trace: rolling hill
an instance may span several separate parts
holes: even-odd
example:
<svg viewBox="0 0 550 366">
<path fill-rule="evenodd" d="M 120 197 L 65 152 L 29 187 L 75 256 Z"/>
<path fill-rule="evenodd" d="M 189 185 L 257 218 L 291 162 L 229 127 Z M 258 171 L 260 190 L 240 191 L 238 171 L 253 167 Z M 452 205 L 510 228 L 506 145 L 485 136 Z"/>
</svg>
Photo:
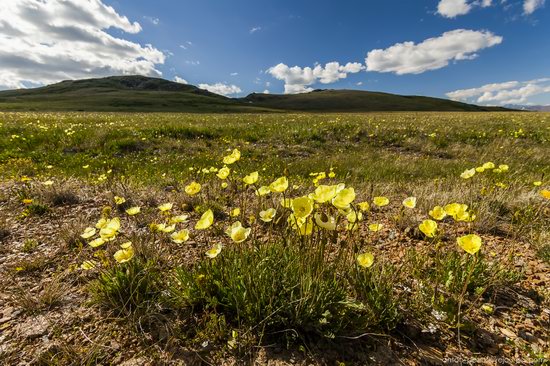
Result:
<svg viewBox="0 0 550 366">
<path fill-rule="evenodd" d="M 312 112 L 359 112 L 382 111 L 483 111 L 506 110 L 502 108 L 484 107 L 436 98 L 417 96 L 404 96 L 384 93 L 354 90 L 318 90 L 308 93 L 291 95 L 251 94 L 244 98 L 230 98 L 209 92 L 192 85 L 188 85 L 157 78 L 141 76 L 115 76 L 103 78 L 78 80 L 70 80 L 38 88 L 0 91 L 0 111 L 86 111 L 109 112 L 206 112 L 210 113 L 235 112 L 282 112 L 289 111 Z"/>
</svg>

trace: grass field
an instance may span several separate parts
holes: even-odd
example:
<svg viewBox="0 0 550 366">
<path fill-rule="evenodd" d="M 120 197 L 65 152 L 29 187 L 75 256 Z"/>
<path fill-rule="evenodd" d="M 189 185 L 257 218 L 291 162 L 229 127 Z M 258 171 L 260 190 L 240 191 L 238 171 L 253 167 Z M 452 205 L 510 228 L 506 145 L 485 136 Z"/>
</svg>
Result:
<svg viewBox="0 0 550 366">
<path fill-rule="evenodd" d="M 550 114 L 497 112 L 482 113 L 255 114 L 34 113 L 0 113 L 0 360 L 46 364 L 211 364 L 425 364 L 456 360 L 505 360 L 511 364 L 548 362 L 550 345 Z"/>
</svg>

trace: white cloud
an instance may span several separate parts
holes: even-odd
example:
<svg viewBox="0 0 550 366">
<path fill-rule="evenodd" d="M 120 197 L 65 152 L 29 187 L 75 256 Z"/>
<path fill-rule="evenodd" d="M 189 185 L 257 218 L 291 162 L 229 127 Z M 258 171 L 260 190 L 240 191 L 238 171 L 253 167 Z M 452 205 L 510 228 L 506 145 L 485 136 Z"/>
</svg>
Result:
<svg viewBox="0 0 550 366">
<path fill-rule="evenodd" d="M 150 45 L 143 45 L 110 35 L 106 30 L 116 28 L 128 33 L 138 33 L 142 29 L 139 23 L 130 21 L 127 17 L 119 14 L 110 6 L 105 5 L 101 0 L 11 0 L 0 1 L 0 88 L 22 88 L 30 84 L 46 84 L 68 79 L 91 77 L 98 77 L 116 74 L 136 74 L 160 76 L 161 72 L 156 69 L 156 65 L 165 63 L 165 56 L 162 52 Z"/>
<path fill-rule="evenodd" d="M 199 88 L 207 90 L 214 93 L 226 96 L 241 93 L 242 91 L 238 86 L 234 85 L 222 84 L 224 83 L 208 84 L 203 83 L 198 85 L 200 87 Z"/>
<path fill-rule="evenodd" d="M 196 60 L 186 60 L 185 63 L 192 66 L 196 66 L 200 65 L 200 61 Z"/>
<path fill-rule="evenodd" d="M 545 0 L 524 0 L 523 6 L 524 14 L 528 15 L 531 14 L 538 9 L 544 6 L 545 2 Z"/>
<path fill-rule="evenodd" d="M 266 88 L 263 92 L 263 94 L 270 94 L 270 91 L 267 89 Z"/>
<path fill-rule="evenodd" d="M 441 36 L 427 39 L 420 43 L 408 42 L 398 43 L 386 49 L 376 49 L 369 52 L 366 58 L 367 71 L 392 72 L 399 75 L 406 74 L 419 74 L 429 70 L 434 70 L 445 67 L 452 61 L 467 60 L 477 57 L 477 51 L 500 44 L 503 38 L 488 31 L 477 31 L 460 29 L 442 33 Z"/>
<path fill-rule="evenodd" d="M 249 33 L 252 34 L 261 30 L 262 30 L 262 27 L 258 26 L 256 27 L 254 27 L 249 30 Z"/>
<path fill-rule="evenodd" d="M 523 104 L 530 103 L 530 98 L 541 94 L 550 93 L 550 78 L 542 78 L 529 81 L 512 81 L 500 83 L 488 84 L 475 88 L 458 90 L 445 94 L 451 99 L 464 102 L 492 105 Z"/>
<path fill-rule="evenodd" d="M 333 83 L 341 79 L 345 79 L 349 73 L 357 73 L 365 68 L 361 63 L 348 63 L 342 66 L 337 62 L 328 62 L 325 66 L 317 65 L 312 68 L 307 66 L 303 68 L 298 66 L 290 67 L 285 64 L 281 63 L 268 69 L 267 73 L 271 74 L 276 79 L 284 81 L 285 94 L 292 94 L 308 92 L 314 90 L 309 86 L 318 82 L 325 84 Z"/>
<path fill-rule="evenodd" d="M 144 16 L 143 18 L 148 21 L 154 25 L 158 25 L 160 23 L 160 19 L 158 18 L 153 17 L 149 16 Z"/>
<path fill-rule="evenodd" d="M 437 12 L 441 15 L 448 18 L 453 18 L 457 16 L 462 15 L 469 13 L 473 6 L 469 4 L 467 0 L 440 0 L 439 4 L 438 2 Z"/>
<path fill-rule="evenodd" d="M 229 76 L 238 76 L 239 75 L 238 72 L 233 72 L 229 74 L 231 75 Z"/>
<path fill-rule="evenodd" d="M 183 84 L 188 84 L 188 81 L 178 76 L 175 76 L 174 79 L 175 82 Z"/>
</svg>

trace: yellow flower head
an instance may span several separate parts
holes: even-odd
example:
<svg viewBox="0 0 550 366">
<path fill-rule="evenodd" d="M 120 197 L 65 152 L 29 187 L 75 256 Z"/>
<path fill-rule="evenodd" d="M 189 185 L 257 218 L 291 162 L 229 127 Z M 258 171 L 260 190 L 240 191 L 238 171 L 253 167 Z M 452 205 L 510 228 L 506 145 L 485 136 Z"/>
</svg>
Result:
<svg viewBox="0 0 550 366">
<path fill-rule="evenodd" d="M 129 242 L 126 242 L 120 245 L 121 248 L 123 249 L 127 249 L 131 247 L 132 246 L 132 242 L 131 241 L 127 241 Z"/>
<path fill-rule="evenodd" d="M 33 200 L 31 199 L 24 199 L 23 198 L 22 203 L 26 205 L 32 204 Z"/>
<path fill-rule="evenodd" d="M 230 168 L 229 168 L 226 166 L 225 166 L 219 170 L 216 175 L 219 179 L 224 180 L 229 176 L 230 172 Z"/>
<path fill-rule="evenodd" d="M 315 223 L 320 227 L 326 230 L 333 231 L 336 229 L 336 220 L 334 217 L 326 215 L 325 213 L 317 213 L 314 215 L 315 221 Z"/>
<path fill-rule="evenodd" d="M 351 211 L 346 215 L 347 220 L 351 223 L 354 223 L 362 220 L 363 219 L 363 215 L 362 212 L 359 211 L 359 212 L 353 210 L 349 210 Z"/>
<path fill-rule="evenodd" d="M 92 247 L 98 247 L 106 243 L 104 239 L 100 237 L 100 238 L 95 239 L 89 242 L 88 244 Z"/>
<path fill-rule="evenodd" d="M 271 191 L 269 187 L 267 186 L 262 186 L 255 192 L 257 196 L 263 196 L 269 194 Z"/>
<path fill-rule="evenodd" d="M 269 208 L 266 210 L 260 211 L 259 214 L 261 220 L 265 222 L 271 222 L 275 216 L 276 214 L 276 210 L 273 208 Z"/>
<path fill-rule="evenodd" d="M 292 210 L 295 216 L 299 218 L 303 218 L 307 217 L 312 213 L 313 209 L 313 200 L 308 197 L 301 197 L 292 200 L 291 205 Z"/>
<path fill-rule="evenodd" d="M 232 240 L 236 243 L 238 243 L 242 242 L 247 239 L 252 229 L 248 228 L 244 228 L 241 223 L 241 222 L 238 221 L 234 223 L 226 230 L 226 234 L 230 236 Z"/>
<path fill-rule="evenodd" d="M 345 188 L 338 191 L 337 195 L 332 199 L 332 203 L 336 208 L 345 210 L 345 209 L 349 208 L 351 203 L 355 200 L 356 196 L 354 189 L 354 188 L 350 187 L 349 188 Z"/>
<path fill-rule="evenodd" d="M 116 205 L 120 205 L 126 202 L 126 199 L 123 197 L 118 196 L 114 196 L 114 200 Z"/>
<path fill-rule="evenodd" d="M 416 197 L 408 197 L 402 202 L 403 206 L 407 208 L 414 209 L 416 206 L 416 201 L 417 201 Z"/>
<path fill-rule="evenodd" d="M 213 213 L 211 209 L 210 209 L 203 213 L 203 214 L 195 226 L 195 229 L 200 230 L 206 229 L 210 227 L 213 223 L 214 221 L 214 217 Z"/>
<path fill-rule="evenodd" d="M 478 167 L 475 168 L 475 169 L 477 173 L 483 173 L 485 170 L 486 169 L 482 166 Z"/>
<path fill-rule="evenodd" d="M 372 266 L 374 262 L 374 256 L 370 253 L 362 253 L 357 256 L 357 262 L 359 265 L 360 266 L 364 268 L 368 268 Z"/>
<path fill-rule="evenodd" d="M 137 215 L 141 211 L 140 207 L 135 206 L 135 207 L 128 208 L 126 211 L 127 214 L 131 216 Z"/>
<path fill-rule="evenodd" d="M 370 207 L 370 204 L 368 202 L 364 201 L 357 204 L 357 205 L 361 211 L 365 212 L 369 211 Z"/>
<path fill-rule="evenodd" d="M 80 268 L 84 270 L 89 270 L 95 268 L 97 264 L 97 262 L 90 260 L 86 260 L 88 261 L 84 261 L 81 265 Z"/>
<path fill-rule="evenodd" d="M 476 169 L 474 168 L 466 170 L 462 173 L 461 173 L 460 177 L 464 179 L 469 179 L 473 177 L 476 173 Z"/>
<path fill-rule="evenodd" d="M 434 237 L 437 230 L 437 224 L 434 220 L 427 219 L 422 222 L 419 226 L 419 230 L 423 233 L 429 238 L 433 238 Z"/>
<path fill-rule="evenodd" d="M 506 164 L 500 164 L 498 170 L 499 168 L 500 172 L 507 172 L 509 170 L 509 166 Z"/>
<path fill-rule="evenodd" d="M 337 192 L 337 186 L 335 185 L 319 185 L 315 190 L 315 191 L 312 198 L 317 202 L 319 203 L 323 203 L 331 200 L 336 196 Z"/>
<path fill-rule="evenodd" d="M 178 231 L 171 234 L 171 238 L 174 243 L 180 244 L 188 240 L 189 238 L 189 230 L 185 229 Z"/>
<path fill-rule="evenodd" d="M 285 191 L 288 187 L 288 182 L 287 178 L 283 176 L 277 179 L 269 185 L 270 190 L 273 192 L 277 193 L 281 193 Z"/>
<path fill-rule="evenodd" d="M 488 169 L 493 169 L 495 168 L 495 164 L 492 162 L 488 162 L 484 163 L 482 167 L 485 169 L 490 170 Z"/>
<path fill-rule="evenodd" d="M 124 263 L 129 261 L 133 258 L 134 254 L 134 249 L 130 246 L 129 248 L 125 249 L 121 249 L 117 251 L 114 255 L 115 260 L 119 263 Z"/>
<path fill-rule="evenodd" d="M 174 224 L 186 222 L 189 216 L 185 214 L 182 215 L 174 216 L 170 218 L 169 222 L 171 223 L 169 224 Z"/>
<path fill-rule="evenodd" d="M 540 191 L 540 194 L 543 198 L 550 199 L 550 190 L 548 190 L 544 189 Z"/>
<path fill-rule="evenodd" d="M 537 187 L 542 185 L 542 181 L 537 181 L 533 182 L 533 185 Z"/>
<path fill-rule="evenodd" d="M 171 210 L 173 208 L 173 204 L 171 203 L 165 203 L 160 205 L 159 204 L 158 208 L 161 212 L 165 212 Z"/>
<path fill-rule="evenodd" d="M 377 196 L 379 197 L 374 197 L 373 202 L 376 206 L 381 207 L 385 206 L 389 204 L 389 200 L 387 197 L 381 196 Z"/>
<path fill-rule="evenodd" d="M 473 234 L 469 234 L 469 235 L 462 236 L 457 238 L 457 242 L 460 247 L 468 253 L 473 255 L 477 253 L 480 249 L 482 244 L 482 239 L 477 235 Z"/>
<path fill-rule="evenodd" d="M 383 224 L 373 223 L 375 224 L 370 224 L 368 227 L 370 231 L 375 232 L 379 231 L 383 228 Z"/>
<path fill-rule="evenodd" d="M 219 244 L 216 244 L 204 254 L 207 256 L 212 259 L 216 257 L 220 254 L 222 249 L 222 245 L 218 243 Z"/>
<path fill-rule="evenodd" d="M 120 223 L 120 219 L 117 217 L 106 221 L 106 225 L 101 228 L 99 233 L 101 238 L 105 240 L 113 240 L 116 236 L 117 235 L 121 225 Z"/>
<path fill-rule="evenodd" d="M 429 215 L 436 220 L 443 220 L 447 215 L 447 214 L 444 208 L 440 206 L 436 206 L 431 210 L 429 211 Z"/>
<path fill-rule="evenodd" d="M 241 155 L 240 151 L 238 149 L 234 149 L 231 154 L 224 157 L 223 159 L 223 163 L 227 165 L 233 164 L 234 163 L 240 159 Z"/>
<path fill-rule="evenodd" d="M 92 237 L 96 234 L 96 229 L 91 227 L 87 227 L 84 231 L 84 233 L 79 236 L 83 237 L 81 238 L 88 239 Z"/>
<path fill-rule="evenodd" d="M 240 208 L 236 207 L 238 208 L 235 208 L 230 211 L 230 215 L 231 217 L 235 217 L 239 216 L 241 212 Z"/>
<path fill-rule="evenodd" d="M 256 171 L 254 172 L 253 172 L 243 178 L 243 182 L 247 185 L 251 185 L 256 183 L 258 181 L 259 177 L 259 173 Z"/>
<path fill-rule="evenodd" d="M 201 184 L 194 181 L 188 185 L 184 188 L 185 192 L 186 193 L 190 196 L 196 195 L 196 194 L 200 192 L 201 188 Z"/>
</svg>

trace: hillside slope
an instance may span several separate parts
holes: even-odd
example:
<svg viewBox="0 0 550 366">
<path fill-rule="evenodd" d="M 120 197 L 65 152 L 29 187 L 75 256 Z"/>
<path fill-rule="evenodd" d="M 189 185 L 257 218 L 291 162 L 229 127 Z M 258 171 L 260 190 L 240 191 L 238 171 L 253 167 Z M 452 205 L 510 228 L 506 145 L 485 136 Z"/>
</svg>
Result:
<svg viewBox="0 0 550 366">
<path fill-rule="evenodd" d="M 91 111 L 106 112 L 110 111 L 131 112 L 203 112 L 208 113 L 237 112 L 283 112 L 287 111 L 308 112 L 360 112 L 383 111 L 483 111 L 506 110 L 502 108 L 484 107 L 436 98 L 417 96 L 404 96 L 385 93 L 354 90 L 317 90 L 309 93 L 289 95 L 251 94 L 244 98 L 230 98 L 206 91 L 195 86 L 178 83 L 158 78 L 139 76 L 116 76 L 103 78 L 66 81 L 38 88 L 6 91 L 0 91 L 0 111 Z"/>
</svg>

